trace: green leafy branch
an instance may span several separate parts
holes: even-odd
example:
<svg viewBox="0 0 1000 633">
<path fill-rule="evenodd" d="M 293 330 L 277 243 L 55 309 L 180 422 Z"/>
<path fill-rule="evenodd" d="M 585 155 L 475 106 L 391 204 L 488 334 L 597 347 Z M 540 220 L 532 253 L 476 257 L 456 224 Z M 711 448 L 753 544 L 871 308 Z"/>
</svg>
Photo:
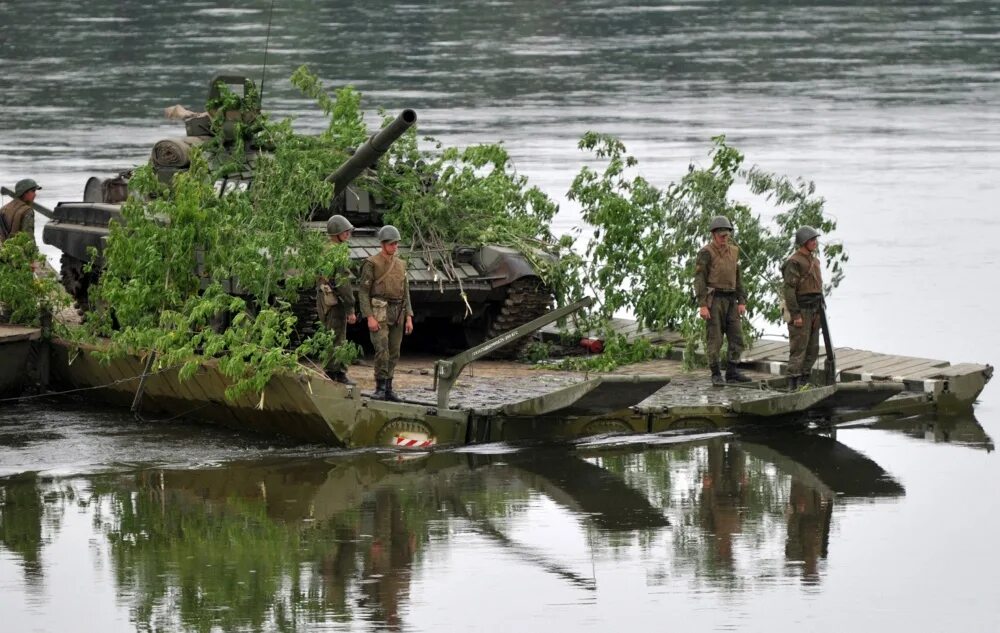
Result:
<svg viewBox="0 0 1000 633">
<path fill-rule="evenodd" d="M 0 245 L 0 309 L 4 314 L 8 323 L 32 327 L 41 326 L 41 318 L 44 313 L 55 313 L 68 306 L 70 299 L 55 276 L 47 274 L 41 264 L 44 260 L 31 236 L 23 232 L 12 235 Z"/>
<path fill-rule="evenodd" d="M 747 292 L 748 320 L 744 322 L 749 341 L 763 333 L 753 322 L 778 323 L 781 316 L 780 264 L 792 251 L 792 236 L 799 226 L 809 224 L 828 236 L 836 227 L 836 222 L 823 214 L 823 199 L 815 196 L 815 185 L 778 176 L 756 167 L 743 169 L 744 155 L 727 144 L 724 136 L 714 137 L 708 167 L 692 165 L 678 181 L 659 188 L 641 176 L 629 175 L 639 160 L 628 154 L 625 145 L 612 136 L 589 132 L 578 145 L 606 162 L 602 173 L 584 166 L 574 180 L 568 196 L 581 205 L 583 218 L 592 229 L 579 270 L 583 286 L 600 300 L 587 325 L 590 331 L 605 332 L 607 354 L 617 353 L 624 361 L 638 353 L 607 326 L 616 313 L 633 313 L 642 329 L 673 329 L 684 335 L 688 362 L 703 331 L 692 287 L 695 260 L 699 250 L 709 239 L 708 225 L 714 216 L 726 215 L 735 227 L 735 242 L 740 247 L 743 282 Z M 846 255 L 841 245 L 824 239 L 824 260 L 829 272 L 828 292 L 841 283 Z M 731 188 L 738 183 L 746 184 L 754 195 L 779 209 L 771 222 L 765 219 L 748 204 L 731 199 Z"/>
<path fill-rule="evenodd" d="M 248 392 L 261 392 L 275 372 L 302 372 L 306 357 L 324 360 L 335 355 L 348 363 L 357 352 L 353 344 L 334 349 L 332 336 L 324 330 L 310 337 L 297 336 L 299 324 L 291 306 L 304 294 L 314 293 L 316 279 L 348 268 L 347 246 L 331 247 L 324 235 L 304 225 L 314 208 L 328 205 L 334 190 L 324 178 L 344 160 L 343 143 L 295 135 L 289 123 L 256 119 L 246 128 L 239 127 L 255 113 L 256 99 L 234 99 L 225 91 L 215 106 L 215 121 L 233 120 L 225 108 L 241 107 L 236 138 L 220 126 L 214 141 L 192 149 L 190 168 L 175 174 L 166 185 L 149 165 L 135 170 L 129 186 L 134 195 L 122 206 L 123 222 L 112 222 L 99 282 L 91 293 L 91 304 L 99 307 L 86 321 L 90 333 L 111 338 L 106 357 L 127 353 L 156 353 L 158 368 L 181 365 L 181 377 L 191 377 L 199 365 L 212 362 L 233 381 L 226 393 L 231 399 Z M 228 181 L 245 186 L 224 186 Z"/>
</svg>

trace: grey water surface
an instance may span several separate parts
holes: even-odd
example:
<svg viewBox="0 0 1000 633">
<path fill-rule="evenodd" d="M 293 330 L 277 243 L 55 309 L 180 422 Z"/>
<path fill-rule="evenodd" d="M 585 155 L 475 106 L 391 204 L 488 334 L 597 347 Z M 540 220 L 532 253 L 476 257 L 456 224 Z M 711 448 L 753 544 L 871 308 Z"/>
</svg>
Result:
<svg viewBox="0 0 1000 633">
<path fill-rule="evenodd" d="M 343 452 L 177 422 L 144 421 L 81 401 L 4 403 L 0 413 L 0 609 L 3 631 L 453 630 L 640 631 L 659 629 L 767 631 L 1000 630 L 1000 610 L 994 598 L 1000 471 L 992 440 L 1000 430 L 997 387 L 990 385 L 972 416 L 862 424 L 830 434 L 646 436 L 557 447 L 493 446 L 412 456 L 380 451 Z M 945 2 L 725 2 L 501 1 L 318 3 L 257 2 L 4 1 L 0 8 L 0 183 L 31 176 L 43 184 L 39 203 L 81 199 L 84 181 L 146 161 L 153 142 L 178 132 L 161 111 L 174 103 L 200 108 L 211 76 L 224 70 L 261 77 L 269 21 L 264 106 L 309 131 L 324 122 L 287 79 L 303 63 L 330 85 L 354 84 L 373 123 L 378 109 L 416 108 L 421 132 L 458 146 L 503 140 L 520 172 L 561 203 L 556 232 L 580 227 L 579 211 L 564 195 L 580 166 L 593 163 L 575 144 L 587 129 L 616 134 L 639 160 L 638 171 L 661 186 L 682 176 L 689 163 L 705 161 L 712 136 L 723 133 L 755 165 L 815 181 L 851 257 L 845 281 L 830 299 L 831 327 L 836 344 L 960 362 L 997 363 L 1000 254 L 1000 4 L 984 0 Z"/>
</svg>

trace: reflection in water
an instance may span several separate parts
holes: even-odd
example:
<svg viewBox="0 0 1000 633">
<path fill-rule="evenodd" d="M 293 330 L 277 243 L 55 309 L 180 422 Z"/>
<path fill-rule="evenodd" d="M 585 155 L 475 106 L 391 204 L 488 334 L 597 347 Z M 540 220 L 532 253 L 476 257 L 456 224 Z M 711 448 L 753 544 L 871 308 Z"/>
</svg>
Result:
<svg viewBox="0 0 1000 633">
<path fill-rule="evenodd" d="M 364 598 L 358 605 L 370 609 L 368 616 L 372 621 L 388 623 L 394 631 L 400 624 L 400 605 L 409 595 L 411 565 L 418 547 L 418 539 L 414 529 L 420 526 L 409 522 L 420 523 L 411 516 L 404 517 L 404 503 L 395 490 L 382 488 L 376 491 L 373 500 L 362 507 L 362 516 L 371 522 L 372 539 L 364 558 L 363 575 L 365 579 L 362 591 Z M 426 538 L 426 530 L 421 530 L 421 537 Z M 422 509 L 427 504 L 419 504 Z"/>
<path fill-rule="evenodd" d="M 842 503 L 852 498 L 898 497 L 905 493 L 904 488 L 887 474 L 880 466 L 865 456 L 828 436 L 800 433 L 774 433 L 745 439 L 740 444 L 746 451 L 778 466 L 790 475 L 786 502 L 787 532 L 784 551 L 788 564 L 801 565 L 802 580 L 813 583 L 819 581 L 820 561 L 826 558 L 835 498 Z"/>
<path fill-rule="evenodd" d="M 604 530 L 619 531 L 665 527 L 669 523 L 661 511 L 651 505 L 647 497 L 622 482 L 621 478 L 607 470 L 582 459 L 573 459 L 560 449 L 534 450 L 518 456 L 512 463 L 518 470 L 521 478 L 531 487 L 543 493 L 576 514 L 584 514 L 590 516 L 596 525 Z M 537 477 L 527 477 L 528 473 Z"/>
<path fill-rule="evenodd" d="M 40 559 L 43 542 L 42 531 L 42 523 L 43 493 L 34 474 L 26 474 L 9 480 L 6 485 L 0 488 L 0 544 L 9 551 L 17 555 L 23 567 L 25 577 L 30 583 L 41 579 L 43 565 Z"/>
<path fill-rule="evenodd" d="M 994 442 L 979 423 L 973 413 L 961 416 L 941 417 L 930 415 L 924 415 L 901 419 L 893 418 L 878 419 L 864 425 L 871 428 L 901 432 L 910 437 L 938 443 L 951 443 L 984 449 L 988 452 L 994 451 Z"/>
<path fill-rule="evenodd" d="M 787 536 L 785 551 L 786 561 L 803 563 L 802 574 L 804 580 L 816 582 L 819 578 L 819 561 L 826 558 L 833 504 L 833 499 L 820 490 L 803 485 L 801 481 L 792 479 L 789 492 Z"/>
<path fill-rule="evenodd" d="M 370 452 L 330 457 L 259 460 L 203 470 L 164 469 L 100 476 L 58 484 L 24 477 L 2 481 L 1 549 L 20 561 L 27 586 L 50 572 L 42 531 L 69 506 L 79 503 L 91 516 L 93 533 L 111 562 L 116 592 L 134 625 L 143 630 L 162 628 L 222 629 L 303 627 L 310 623 L 367 620 L 378 628 L 400 630 L 417 597 L 435 593 L 434 577 L 445 574 L 449 558 L 482 557 L 498 577 L 535 570 L 562 584 L 601 595 L 595 572 L 536 539 L 530 528 L 556 507 L 561 531 L 579 530 L 592 563 L 635 564 L 653 560 L 667 569 L 653 585 L 683 576 L 728 591 L 740 591 L 749 577 L 769 574 L 814 584 L 822 580 L 835 507 L 856 498 L 900 497 L 905 490 L 873 461 L 829 437 L 809 434 L 776 434 L 750 438 L 714 437 L 651 450 L 646 446 L 532 448 L 503 454 L 445 452 L 408 456 Z M 418 595 L 411 590 L 418 578 L 425 587 Z M 449 556 L 432 555 L 443 546 Z"/>
<path fill-rule="evenodd" d="M 700 510 L 699 516 L 701 525 L 711 536 L 713 545 L 711 549 L 717 565 L 729 568 L 733 566 L 732 553 L 733 538 L 741 532 L 742 519 L 748 508 L 748 487 L 745 453 L 737 444 L 717 439 L 709 441 L 707 464 L 701 471 Z"/>
</svg>

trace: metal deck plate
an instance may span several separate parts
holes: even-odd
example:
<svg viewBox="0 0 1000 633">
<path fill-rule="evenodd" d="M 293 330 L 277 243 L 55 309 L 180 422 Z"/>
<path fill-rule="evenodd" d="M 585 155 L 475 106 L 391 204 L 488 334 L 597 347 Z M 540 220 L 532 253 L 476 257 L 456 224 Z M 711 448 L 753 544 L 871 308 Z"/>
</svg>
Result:
<svg viewBox="0 0 1000 633">
<path fill-rule="evenodd" d="M 669 382 L 671 378 L 664 376 L 640 376 L 610 375 L 595 378 L 559 389 L 555 391 L 515 403 L 503 406 L 500 410 L 500 414 L 511 417 L 534 417 L 558 412 L 562 415 L 595 415 L 619 411 L 643 401 Z"/>
<path fill-rule="evenodd" d="M 773 396 L 752 400 L 734 400 L 729 404 L 733 411 L 740 414 L 767 417 L 816 410 L 829 411 L 837 409 L 859 409 L 870 408 L 903 391 L 903 385 L 896 383 L 851 382 L 785 393 L 777 392 Z"/>
</svg>

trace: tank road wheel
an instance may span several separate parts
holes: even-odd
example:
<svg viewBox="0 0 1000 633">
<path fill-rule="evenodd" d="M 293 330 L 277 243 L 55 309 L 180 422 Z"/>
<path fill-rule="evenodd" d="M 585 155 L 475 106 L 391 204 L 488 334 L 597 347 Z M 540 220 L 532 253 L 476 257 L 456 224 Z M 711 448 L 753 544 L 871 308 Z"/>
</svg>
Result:
<svg viewBox="0 0 1000 633">
<path fill-rule="evenodd" d="M 90 310 L 89 297 L 89 288 L 98 281 L 99 271 L 93 270 L 89 272 L 84 271 L 87 263 L 64 253 L 61 258 L 61 281 L 68 294 L 73 298 L 76 309 L 82 314 Z"/>
<path fill-rule="evenodd" d="M 376 440 L 376 445 L 413 449 L 424 449 L 436 445 L 436 438 L 429 426 L 416 420 L 402 418 L 398 418 L 388 422 L 379 430 Z"/>
<path fill-rule="evenodd" d="M 490 339 L 535 319 L 550 311 L 552 307 L 553 297 L 551 292 L 540 279 L 533 277 L 525 277 L 515 281 L 509 286 L 507 295 L 492 319 L 488 320 L 489 326 L 485 339 Z M 495 350 L 487 357 L 497 359 L 510 359 L 517 358 L 526 345 L 530 342 L 530 337 L 524 337 Z"/>
</svg>

